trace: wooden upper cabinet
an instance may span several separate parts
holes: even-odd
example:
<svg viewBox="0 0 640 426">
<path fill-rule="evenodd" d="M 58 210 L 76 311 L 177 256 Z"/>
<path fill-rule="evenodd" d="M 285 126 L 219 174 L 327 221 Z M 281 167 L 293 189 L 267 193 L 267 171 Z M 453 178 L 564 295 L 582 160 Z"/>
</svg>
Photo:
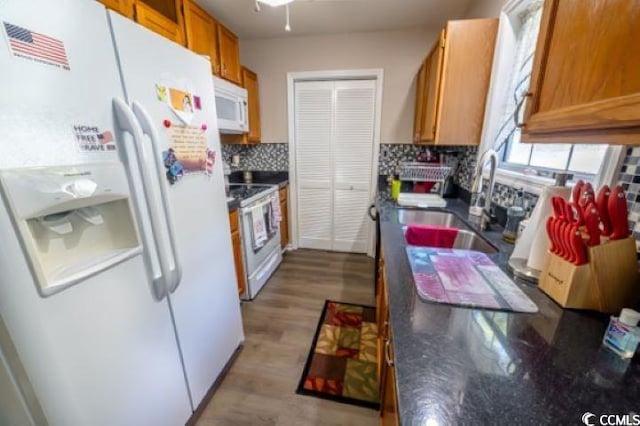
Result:
<svg viewBox="0 0 640 426">
<path fill-rule="evenodd" d="M 239 52 L 239 41 L 237 36 L 227 28 L 220 24 L 218 24 L 218 39 L 220 55 L 221 77 L 241 86 L 242 82 L 240 59 Z"/>
<path fill-rule="evenodd" d="M 107 8 L 115 11 L 129 18 L 133 18 L 134 14 L 134 0 L 99 0 L 100 3 L 104 4 Z"/>
<path fill-rule="evenodd" d="M 444 42 L 444 32 L 442 32 L 439 39 L 439 42 L 435 45 L 430 53 L 426 63 L 425 84 L 425 104 L 423 109 L 421 129 L 421 141 L 434 141 L 436 137 L 437 117 L 438 104 L 440 92 L 440 86 L 442 74 Z"/>
<path fill-rule="evenodd" d="M 180 0 L 135 0 L 135 16 L 136 22 L 161 35 L 179 44 L 184 45 L 183 21 L 180 4 Z"/>
<path fill-rule="evenodd" d="M 420 137 L 413 141 L 443 145 L 479 145 L 484 118 L 486 98 L 490 81 L 493 56 L 498 26 L 498 19 L 474 19 L 466 20 L 449 21 L 431 50 L 425 62 L 425 82 L 422 89 L 423 104 L 419 117 L 416 110 L 416 119 L 420 119 L 420 124 L 413 127 L 420 129 Z"/>
<path fill-rule="evenodd" d="M 257 74 L 245 67 L 242 67 L 242 86 L 248 91 L 248 108 L 249 130 L 247 136 L 247 141 L 250 143 L 259 143 L 261 138 L 260 108 L 259 89 L 258 78 Z"/>
<path fill-rule="evenodd" d="M 631 0 L 607 0 L 595 1 L 573 0 L 546 0 L 544 7 L 534 62 L 529 95 L 524 116 L 522 140 L 526 142 L 568 142 L 622 144 L 637 144 L 640 131 L 640 2 Z"/>
<path fill-rule="evenodd" d="M 424 61 L 421 66 L 416 81 L 416 91 L 415 108 L 414 123 L 413 142 L 418 143 L 421 141 L 421 130 L 423 111 L 425 99 L 425 83 L 427 67 L 427 61 Z"/>
<path fill-rule="evenodd" d="M 184 19 L 187 47 L 191 50 L 199 54 L 208 56 L 211 62 L 213 74 L 220 75 L 220 63 L 219 59 L 217 23 L 211 16 L 191 0 L 184 0 L 183 7 L 184 15 Z"/>
</svg>

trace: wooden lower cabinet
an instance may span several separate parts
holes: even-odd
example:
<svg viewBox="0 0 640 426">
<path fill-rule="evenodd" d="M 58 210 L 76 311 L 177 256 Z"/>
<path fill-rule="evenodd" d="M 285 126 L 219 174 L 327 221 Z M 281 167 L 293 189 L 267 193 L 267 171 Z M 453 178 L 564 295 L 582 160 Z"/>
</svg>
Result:
<svg viewBox="0 0 640 426">
<path fill-rule="evenodd" d="M 242 250 L 242 245 L 238 223 L 238 213 L 236 209 L 235 211 L 229 213 L 230 227 L 234 261 L 238 287 L 238 293 L 241 294 L 245 292 L 246 288 L 246 282 Z"/>
<path fill-rule="evenodd" d="M 288 191 L 287 187 L 280 189 L 279 194 L 281 213 L 282 217 L 282 221 L 280 226 L 281 238 L 281 247 L 284 248 L 289 244 L 289 234 L 288 211 L 288 199 L 287 197 Z"/>
<path fill-rule="evenodd" d="M 393 349 L 391 332 L 390 332 L 385 343 L 385 359 L 382 360 L 383 366 L 381 380 L 381 409 L 380 413 L 381 417 L 381 425 L 386 426 L 398 426 L 400 423 L 398 415 L 397 398 L 396 385 L 395 368 L 393 362 Z"/>
<path fill-rule="evenodd" d="M 380 411 L 381 425 L 392 425 L 396 426 L 400 424 L 397 407 L 397 399 L 395 370 L 393 356 L 393 348 L 392 335 L 389 323 L 388 296 L 386 285 L 386 276 L 384 268 L 384 255 L 381 251 L 378 267 L 379 271 L 378 278 L 376 285 L 376 318 L 378 326 L 378 372 L 380 380 Z"/>
</svg>

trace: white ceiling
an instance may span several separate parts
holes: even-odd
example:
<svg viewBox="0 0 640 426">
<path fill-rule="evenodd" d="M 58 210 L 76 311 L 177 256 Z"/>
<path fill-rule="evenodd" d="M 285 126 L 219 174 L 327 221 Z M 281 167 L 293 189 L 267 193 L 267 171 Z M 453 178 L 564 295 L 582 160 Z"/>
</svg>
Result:
<svg viewBox="0 0 640 426">
<path fill-rule="evenodd" d="M 296 0 L 290 5 L 291 15 L 292 36 L 338 33 L 393 30 L 418 27 L 439 28 L 448 20 L 462 17 L 472 2 L 485 0 Z M 201 6 L 236 33 L 242 39 L 253 39 L 283 37 L 290 35 L 284 31 L 285 19 L 285 7 L 273 8 L 263 4 L 259 13 L 254 12 L 254 0 L 195 0 Z"/>
</svg>

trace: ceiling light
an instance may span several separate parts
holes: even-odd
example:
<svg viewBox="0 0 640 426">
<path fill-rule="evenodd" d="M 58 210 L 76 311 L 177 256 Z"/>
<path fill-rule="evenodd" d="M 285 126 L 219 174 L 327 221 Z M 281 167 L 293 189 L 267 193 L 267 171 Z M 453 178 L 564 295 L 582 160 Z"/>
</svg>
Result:
<svg viewBox="0 0 640 426">
<path fill-rule="evenodd" d="M 295 0 L 257 0 L 260 2 L 268 5 L 274 7 L 282 6 L 293 2 Z"/>
<path fill-rule="evenodd" d="M 285 31 L 287 32 L 291 32 L 290 19 L 290 12 L 289 5 L 286 5 L 286 20 Z"/>
</svg>

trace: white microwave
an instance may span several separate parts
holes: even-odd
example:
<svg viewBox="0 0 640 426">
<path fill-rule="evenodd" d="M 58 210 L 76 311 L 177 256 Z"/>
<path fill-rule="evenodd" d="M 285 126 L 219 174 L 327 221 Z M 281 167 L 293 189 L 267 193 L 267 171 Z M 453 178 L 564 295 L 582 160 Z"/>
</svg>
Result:
<svg viewBox="0 0 640 426">
<path fill-rule="evenodd" d="M 218 125 L 220 133 L 225 134 L 240 134 L 248 132 L 248 113 L 247 90 L 229 82 L 214 76 L 214 83 L 215 99 Z"/>
</svg>

